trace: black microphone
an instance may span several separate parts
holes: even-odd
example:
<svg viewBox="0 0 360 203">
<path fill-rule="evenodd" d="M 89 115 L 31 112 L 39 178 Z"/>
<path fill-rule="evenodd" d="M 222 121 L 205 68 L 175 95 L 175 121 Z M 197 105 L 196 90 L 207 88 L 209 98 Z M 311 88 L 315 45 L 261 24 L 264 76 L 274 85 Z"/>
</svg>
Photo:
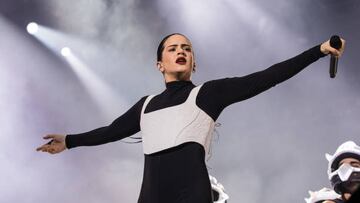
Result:
<svg viewBox="0 0 360 203">
<path fill-rule="evenodd" d="M 338 62 L 338 58 L 337 56 L 331 55 L 330 62 L 330 67 L 329 71 L 330 75 L 331 78 L 335 78 L 337 71 Z M 342 43 L 340 37 L 336 35 L 335 35 L 330 38 L 330 46 L 338 50 L 342 47 Z"/>
</svg>

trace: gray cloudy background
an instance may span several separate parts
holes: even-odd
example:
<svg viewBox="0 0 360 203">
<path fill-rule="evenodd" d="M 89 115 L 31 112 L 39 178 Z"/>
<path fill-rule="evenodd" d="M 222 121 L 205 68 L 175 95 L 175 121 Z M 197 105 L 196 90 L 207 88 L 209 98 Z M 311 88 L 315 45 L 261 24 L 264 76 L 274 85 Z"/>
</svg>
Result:
<svg viewBox="0 0 360 203">
<path fill-rule="evenodd" d="M 258 96 L 227 107 L 218 120 L 222 125 L 217 129 L 218 135 L 214 141 L 211 158 L 208 163 L 209 172 L 225 186 L 231 203 L 244 202 L 303 202 L 308 190 L 316 190 L 329 185 L 326 173 L 327 162 L 324 157 L 325 152 L 333 153 L 338 145 L 347 140 L 353 140 L 359 144 L 360 128 L 360 69 L 359 65 L 360 33 L 360 2 L 356 0 L 276 0 L 272 1 L 258 0 L 153 0 L 0 0 L 0 141 L 2 145 L 0 149 L 0 202 L 25 202 L 80 203 L 119 202 L 131 203 L 137 201 L 142 179 L 143 157 L 141 144 L 128 144 L 119 142 L 93 147 L 80 147 L 55 155 L 36 152 L 35 148 L 44 143 L 42 136 L 49 133 L 80 133 L 109 124 L 143 96 L 161 92 L 164 88 L 163 80 L 155 65 L 156 47 L 163 36 L 175 32 L 183 33 L 191 39 L 196 53 L 197 71 L 193 78 L 195 84 L 218 78 L 246 75 L 296 55 L 328 39 L 332 34 L 338 34 L 347 40 L 346 51 L 340 61 L 338 74 L 335 79 L 330 79 L 328 74 L 329 58 L 322 58 L 293 78 Z M 101 92 L 87 89 L 63 57 L 26 32 L 26 25 L 33 20 L 63 36 L 59 42 L 70 47 L 86 66 L 98 76 L 111 90 L 116 101 L 100 96 Z M 51 38 L 46 42 L 53 43 Z"/>
</svg>

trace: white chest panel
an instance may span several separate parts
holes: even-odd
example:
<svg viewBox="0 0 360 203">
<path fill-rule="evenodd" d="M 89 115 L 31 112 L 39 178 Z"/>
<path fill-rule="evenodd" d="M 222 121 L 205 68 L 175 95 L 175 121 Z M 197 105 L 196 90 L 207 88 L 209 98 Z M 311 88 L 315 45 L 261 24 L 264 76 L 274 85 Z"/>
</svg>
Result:
<svg viewBox="0 0 360 203">
<path fill-rule="evenodd" d="M 202 145 L 205 149 L 206 154 L 208 154 L 214 129 L 215 123 L 212 118 L 208 115 L 196 105 L 196 98 L 201 85 L 192 89 L 186 101 L 179 105 L 169 107 L 144 114 L 145 109 L 150 100 L 155 96 L 153 95 L 149 96 L 145 101 L 142 108 L 140 124 L 142 135 L 143 149 L 145 154 L 150 154 L 164 150 L 173 147 L 177 146 L 186 142 L 196 142 Z"/>
</svg>

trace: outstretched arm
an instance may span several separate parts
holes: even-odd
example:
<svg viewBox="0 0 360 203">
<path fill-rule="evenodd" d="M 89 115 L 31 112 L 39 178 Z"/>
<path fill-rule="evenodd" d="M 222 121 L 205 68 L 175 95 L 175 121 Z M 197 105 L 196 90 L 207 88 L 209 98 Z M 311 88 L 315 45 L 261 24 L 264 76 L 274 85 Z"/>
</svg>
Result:
<svg viewBox="0 0 360 203">
<path fill-rule="evenodd" d="M 294 76 L 306 67 L 320 58 L 330 53 L 336 56 L 340 56 L 343 53 L 345 41 L 343 40 L 343 45 L 339 51 L 331 47 L 329 41 L 327 41 L 283 62 L 275 64 L 264 70 L 246 76 L 220 79 L 207 82 L 200 89 L 197 101 L 198 106 L 207 112 L 215 121 L 223 109 L 229 105 L 252 97 Z"/>
<path fill-rule="evenodd" d="M 53 139 L 48 143 L 43 145 L 36 150 L 38 151 L 48 152 L 52 154 L 61 152 L 67 148 L 70 149 L 79 146 L 91 146 L 103 144 L 116 141 L 132 135 L 140 131 L 140 116 L 142 107 L 146 97 L 144 97 L 140 100 L 125 113 L 113 122 L 108 126 L 99 128 L 91 131 L 79 134 L 59 135 L 48 135 L 43 138 L 46 139 Z"/>
</svg>

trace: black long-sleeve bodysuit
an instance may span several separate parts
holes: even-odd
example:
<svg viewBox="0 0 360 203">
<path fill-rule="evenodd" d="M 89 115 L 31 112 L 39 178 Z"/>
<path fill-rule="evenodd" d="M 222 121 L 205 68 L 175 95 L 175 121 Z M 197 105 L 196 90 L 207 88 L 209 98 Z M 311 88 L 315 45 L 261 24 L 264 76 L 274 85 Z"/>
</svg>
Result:
<svg viewBox="0 0 360 203">
<path fill-rule="evenodd" d="M 138 202 L 143 203 L 211 203 L 211 189 L 208 175 L 205 163 L 205 152 L 203 146 L 195 142 L 189 142 L 178 146 L 145 156 L 145 160 L 143 181 L 140 196 Z M 265 70 L 242 77 L 227 78 L 209 81 L 203 84 L 196 98 L 196 105 L 212 118 L 215 122 L 223 109 L 231 104 L 250 98 L 290 78 L 315 61 L 324 56 L 320 50 L 320 46 L 316 46 L 299 55 L 287 60 L 272 66 Z M 90 146 L 103 144 L 119 140 L 132 135 L 140 131 L 140 118 L 142 107 L 146 97 L 143 97 L 124 114 L 115 120 L 111 125 L 80 134 L 66 135 L 66 144 L 68 149 L 79 146 Z M 176 81 L 166 83 L 166 89 L 161 93 L 152 98 L 146 108 L 144 113 L 147 113 L 173 106 L 181 104 L 186 100 L 190 92 L 195 86 L 191 81 Z"/>
</svg>

